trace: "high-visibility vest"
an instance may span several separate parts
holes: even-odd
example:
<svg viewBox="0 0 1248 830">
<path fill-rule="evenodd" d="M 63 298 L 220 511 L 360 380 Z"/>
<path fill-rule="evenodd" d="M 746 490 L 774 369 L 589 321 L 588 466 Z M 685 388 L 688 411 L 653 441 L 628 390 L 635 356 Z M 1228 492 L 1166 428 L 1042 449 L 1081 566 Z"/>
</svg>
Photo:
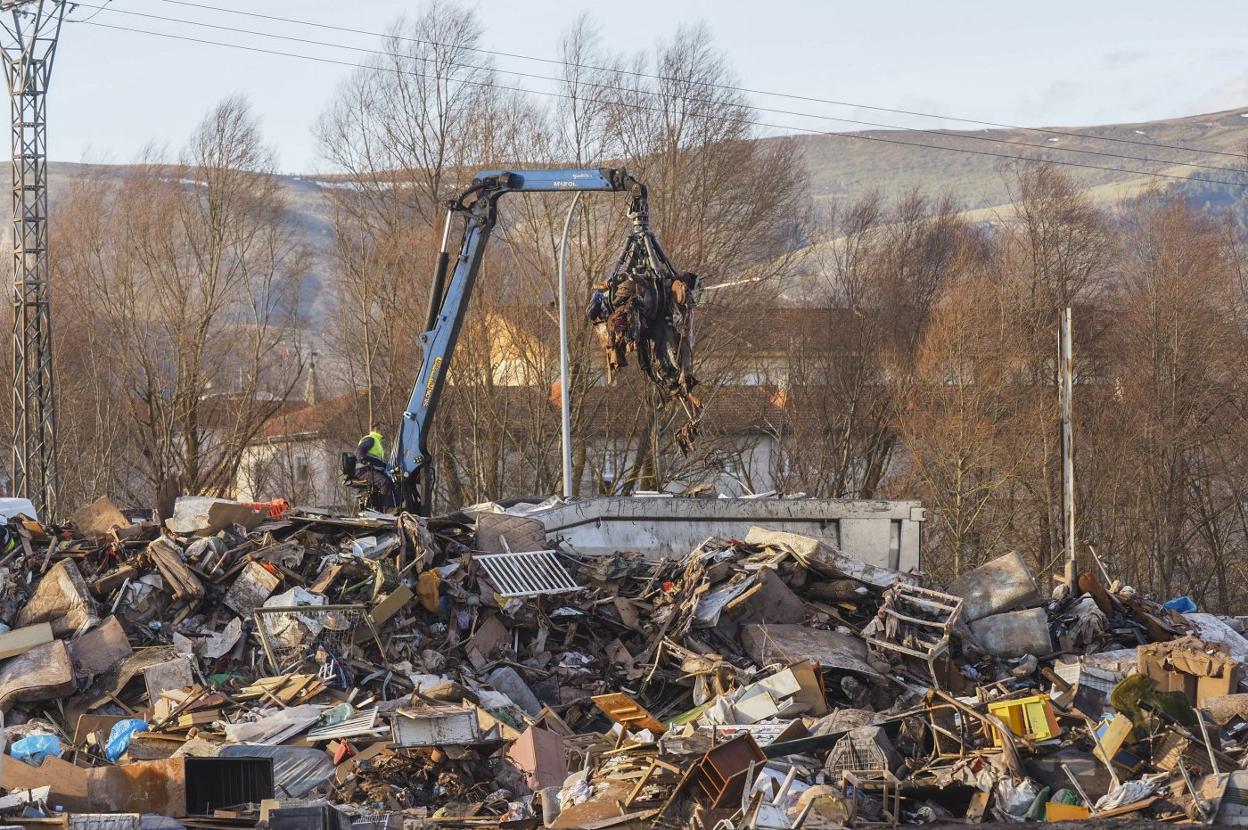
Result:
<svg viewBox="0 0 1248 830">
<path fill-rule="evenodd" d="M 371 431 L 364 437 L 372 438 L 373 442 L 371 447 L 368 451 L 368 455 L 384 463 L 386 460 L 384 450 L 382 444 L 382 438 L 381 434 L 375 431 Z"/>
</svg>

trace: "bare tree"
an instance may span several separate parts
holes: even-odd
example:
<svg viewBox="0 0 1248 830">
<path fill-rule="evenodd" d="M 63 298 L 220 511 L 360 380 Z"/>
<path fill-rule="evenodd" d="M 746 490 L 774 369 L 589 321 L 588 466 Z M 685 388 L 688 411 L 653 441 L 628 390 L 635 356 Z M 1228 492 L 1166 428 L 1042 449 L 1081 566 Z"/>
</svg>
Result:
<svg viewBox="0 0 1248 830">
<path fill-rule="evenodd" d="M 1119 498 L 1098 504 L 1101 515 L 1116 525 L 1130 524 L 1136 532 L 1119 534 L 1107 553 L 1137 584 L 1162 596 L 1181 589 L 1203 595 L 1214 588 L 1210 577 L 1243 556 L 1238 448 L 1232 438 L 1245 400 L 1235 377 L 1242 371 L 1244 332 L 1241 323 L 1244 308 L 1231 251 L 1220 224 L 1196 213 L 1182 200 L 1155 198 L 1136 204 L 1124 221 L 1124 255 L 1118 270 L 1119 288 L 1114 299 L 1115 324 L 1112 335 L 1115 405 L 1109 409 L 1118 469 L 1106 473 L 1130 474 L 1130 484 L 1107 491 Z"/>
<path fill-rule="evenodd" d="M 115 194 L 107 181 L 84 175 L 73 182 L 66 198 L 58 204 L 51 227 L 54 237 L 52 246 L 53 300 L 57 309 L 73 309 L 73 313 L 58 315 L 57 323 L 60 334 L 55 355 L 58 384 L 58 440 L 61 457 L 74 460 L 60 468 L 62 495 L 67 505 L 84 504 L 102 496 L 131 497 L 147 491 L 133 462 L 139 455 L 128 401 L 119 392 L 112 319 L 96 300 L 92 283 L 115 254 L 112 217 Z"/>
<path fill-rule="evenodd" d="M 84 200 L 73 206 L 93 230 L 81 240 L 68 239 L 62 274 L 90 310 L 91 319 L 108 333 L 89 356 L 107 360 L 107 378 L 128 412 L 142 486 L 134 497 L 148 496 L 171 484 L 186 492 L 229 493 L 244 451 L 264 422 L 281 409 L 300 373 L 297 302 L 306 260 L 284 216 L 280 184 L 272 174 L 272 160 L 245 99 L 235 97 L 216 106 L 198 127 L 178 164 L 168 165 L 150 158 L 130 171 L 104 198 L 82 190 Z"/>
<path fill-rule="evenodd" d="M 1012 332 L 1004 291 L 981 272 L 951 287 L 925 334 L 914 365 L 915 379 L 902 403 L 897 429 L 905 450 L 902 490 L 920 495 L 933 512 L 926 545 L 929 571 L 948 576 L 975 566 L 995 554 L 1008 539 L 1009 517 L 1014 507 L 1009 498 L 1011 484 L 1026 467 L 1011 431 L 1014 394 Z"/>
<path fill-rule="evenodd" d="M 813 256 L 815 284 L 807 290 L 820 318 L 792 333 L 785 405 L 788 414 L 777 433 L 778 452 L 773 456 L 773 474 L 782 487 L 806 490 L 835 497 L 874 497 L 891 468 L 896 439 L 894 428 L 897 403 L 911 383 L 915 358 L 932 314 L 946 287 L 964 269 L 968 256 L 968 232 L 951 198 L 934 202 L 915 192 L 888 209 L 874 193 L 845 208 L 835 204 L 822 219 Z"/>
<path fill-rule="evenodd" d="M 353 187 L 368 198 L 358 201 L 360 217 L 370 221 L 407 222 L 409 211 L 431 228 L 441 223 L 443 201 L 465 185 L 470 165 L 479 160 L 482 154 L 482 130 L 493 94 L 493 69 L 480 47 L 483 28 L 475 13 L 464 5 L 433 0 L 412 19 L 401 18 L 392 25 L 376 57 L 370 60 L 339 89 L 316 129 L 325 158 L 348 175 Z"/>
</svg>

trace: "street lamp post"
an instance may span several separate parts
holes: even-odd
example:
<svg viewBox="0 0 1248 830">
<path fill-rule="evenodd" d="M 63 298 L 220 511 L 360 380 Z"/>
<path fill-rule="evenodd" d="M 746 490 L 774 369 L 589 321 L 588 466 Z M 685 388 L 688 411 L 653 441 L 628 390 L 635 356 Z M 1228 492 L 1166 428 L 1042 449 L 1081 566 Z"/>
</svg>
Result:
<svg viewBox="0 0 1248 830">
<path fill-rule="evenodd" d="M 570 205 L 566 217 L 562 237 L 558 267 L 558 287 L 560 355 L 561 417 L 562 424 L 561 439 L 563 494 L 566 499 L 574 496 L 572 476 L 573 470 L 571 445 L 570 382 L 568 334 L 566 270 L 569 241 L 572 220 L 582 194 L 577 191 Z"/>
</svg>

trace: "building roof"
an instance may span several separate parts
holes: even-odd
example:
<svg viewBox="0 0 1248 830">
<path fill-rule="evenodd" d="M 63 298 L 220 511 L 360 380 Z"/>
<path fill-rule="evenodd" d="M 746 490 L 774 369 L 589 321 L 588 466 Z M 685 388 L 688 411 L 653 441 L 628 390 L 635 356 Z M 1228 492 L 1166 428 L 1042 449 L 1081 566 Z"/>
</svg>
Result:
<svg viewBox="0 0 1248 830">
<path fill-rule="evenodd" d="M 301 399 L 289 399 L 283 400 L 259 397 L 252 400 L 239 393 L 224 393 L 202 397 L 196 409 L 196 419 L 200 430 L 229 430 L 239 426 L 241 420 L 253 421 L 264 414 L 266 423 L 307 408 L 308 404 Z M 151 418 L 147 403 L 141 400 L 135 400 L 134 405 L 137 415 L 142 418 Z"/>
<path fill-rule="evenodd" d="M 258 434 L 258 438 L 270 440 L 309 435 L 323 435 L 334 432 L 341 427 L 367 419 L 367 390 L 357 390 L 311 405 L 305 405 L 281 413 L 269 419 Z"/>
<path fill-rule="evenodd" d="M 721 434 L 748 434 L 775 429 L 783 421 L 782 396 L 768 387 L 731 385 L 697 390 L 704 396 L 703 427 Z M 317 404 L 282 413 L 270 419 L 258 433 L 258 440 L 270 441 L 297 438 L 345 435 L 367 419 L 367 391 L 359 390 Z M 558 408 L 557 388 L 502 386 L 491 390 L 491 416 L 504 416 L 507 421 L 507 430 L 514 435 L 522 435 L 536 427 L 534 420 L 546 420 L 557 428 Z M 598 435 L 624 430 L 644 420 L 631 389 L 614 387 L 593 387 L 580 402 L 589 415 L 589 431 Z"/>
</svg>

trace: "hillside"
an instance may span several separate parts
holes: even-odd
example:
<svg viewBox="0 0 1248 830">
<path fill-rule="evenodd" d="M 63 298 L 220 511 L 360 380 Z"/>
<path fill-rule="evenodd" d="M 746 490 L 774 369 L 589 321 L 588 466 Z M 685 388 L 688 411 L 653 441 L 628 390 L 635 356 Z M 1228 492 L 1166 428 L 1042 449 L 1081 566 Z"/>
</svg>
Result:
<svg viewBox="0 0 1248 830">
<path fill-rule="evenodd" d="M 860 138 L 826 135 L 798 137 L 810 175 L 811 194 L 817 203 L 837 199 L 851 199 L 877 188 L 885 197 L 895 197 L 917 187 L 932 193 L 951 192 L 965 208 L 972 211 L 1006 205 L 1011 201 L 1003 172 L 1009 161 L 995 157 L 886 143 L 861 138 L 897 140 L 1009 155 L 1025 155 L 1130 170 L 1147 170 L 1185 177 L 1226 179 L 1228 174 L 1173 163 L 1183 161 L 1222 167 L 1246 167 L 1244 163 L 1215 152 L 1192 153 L 1178 150 L 1063 135 L 1053 136 L 1026 130 L 985 129 L 964 131 L 942 131 L 938 134 L 876 130 L 851 134 Z M 1244 153 L 1248 146 L 1248 111 L 1237 110 L 1157 121 L 1084 127 L 1053 127 L 1063 133 L 1200 148 L 1221 152 Z M 1111 204 L 1166 180 L 1132 173 L 1110 172 L 1068 166 L 1062 168 L 1100 203 Z M 1061 151 L 1056 148 L 1080 149 L 1160 160 L 1166 165 Z M 989 138 L 1034 145 L 1028 147 L 978 140 L 972 137 Z"/>
<path fill-rule="evenodd" d="M 1227 156 L 1066 136 L 1049 136 L 1024 130 L 945 131 L 938 135 L 879 130 L 852 134 L 861 138 L 827 135 L 798 137 L 809 173 L 810 195 L 816 204 L 855 198 L 877 188 L 886 198 L 895 198 L 916 187 L 933 194 L 951 192 L 972 218 L 990 220 L 1008 209 L 1010 198 L 1005 170 L 1010 162 L 1000 158 L 868 140 L 885 139 L 974 149 L 1010 155 L 1024 154 L 1132 170 L 1148 169 L 1185 177 L 1227 179 L 1226 173 L 1174 164 L 1178 159 L 1223 167 L 1248 167 Z M 334 311 L 330 258 L 332 250 L 331 216 L 326 190 L 332 182 L 314 177 L 280 176 L 289 203 L 289 218 L 317 255 L 301 304 L 305 317 L 321 329 Z M 1228 152 L 1243 152 L 1248 146 L 1248 111 L 1231 111 L 1151 122 L 1056 129 L 1085 136 L 1095 135 Z M 1154 186 L 1178 185 L 1201 200 L 1215 202 L 1244 197 L 1238 188 L 1178 182 L 1138 174 L 1063 167 L 1098 203 L 1109 205 Z M 87 165 L 53 162 L 49 175 L 53 212 L 76 176 L 115 177 L 125 174 L 125 165 Z M 1122 159 L 1058 152 L 1056 147 L 1071 147 L 1164 160 L 1170 164 L 1149 164 Z M 1032 144 L 1033 148 L 966 139 L 971 135 Z"/>
<path fill-rule="evenodd" d="M 279 176 L 287 205 L 288 218 L 304 242 L 314 253 L 313 263 L 304 287 L 301 310 L 307 320 L 326 320 L 333 309 L 332 293 L 324 290 L 331 272 L 330 259 L 333 244 L 331 207 L 322 187 L 315 180 L 298 176 Z M 52 161 L 49 165 L 49 199 L 54 222 L 57 203 L 66 197 L 76 178 L 84 176 L 115 179 L 125 174 L 128 165 L 89 165 Z M 0 249 L 8 250 L 8 233 L 0 235 Z"/>
</svg>

